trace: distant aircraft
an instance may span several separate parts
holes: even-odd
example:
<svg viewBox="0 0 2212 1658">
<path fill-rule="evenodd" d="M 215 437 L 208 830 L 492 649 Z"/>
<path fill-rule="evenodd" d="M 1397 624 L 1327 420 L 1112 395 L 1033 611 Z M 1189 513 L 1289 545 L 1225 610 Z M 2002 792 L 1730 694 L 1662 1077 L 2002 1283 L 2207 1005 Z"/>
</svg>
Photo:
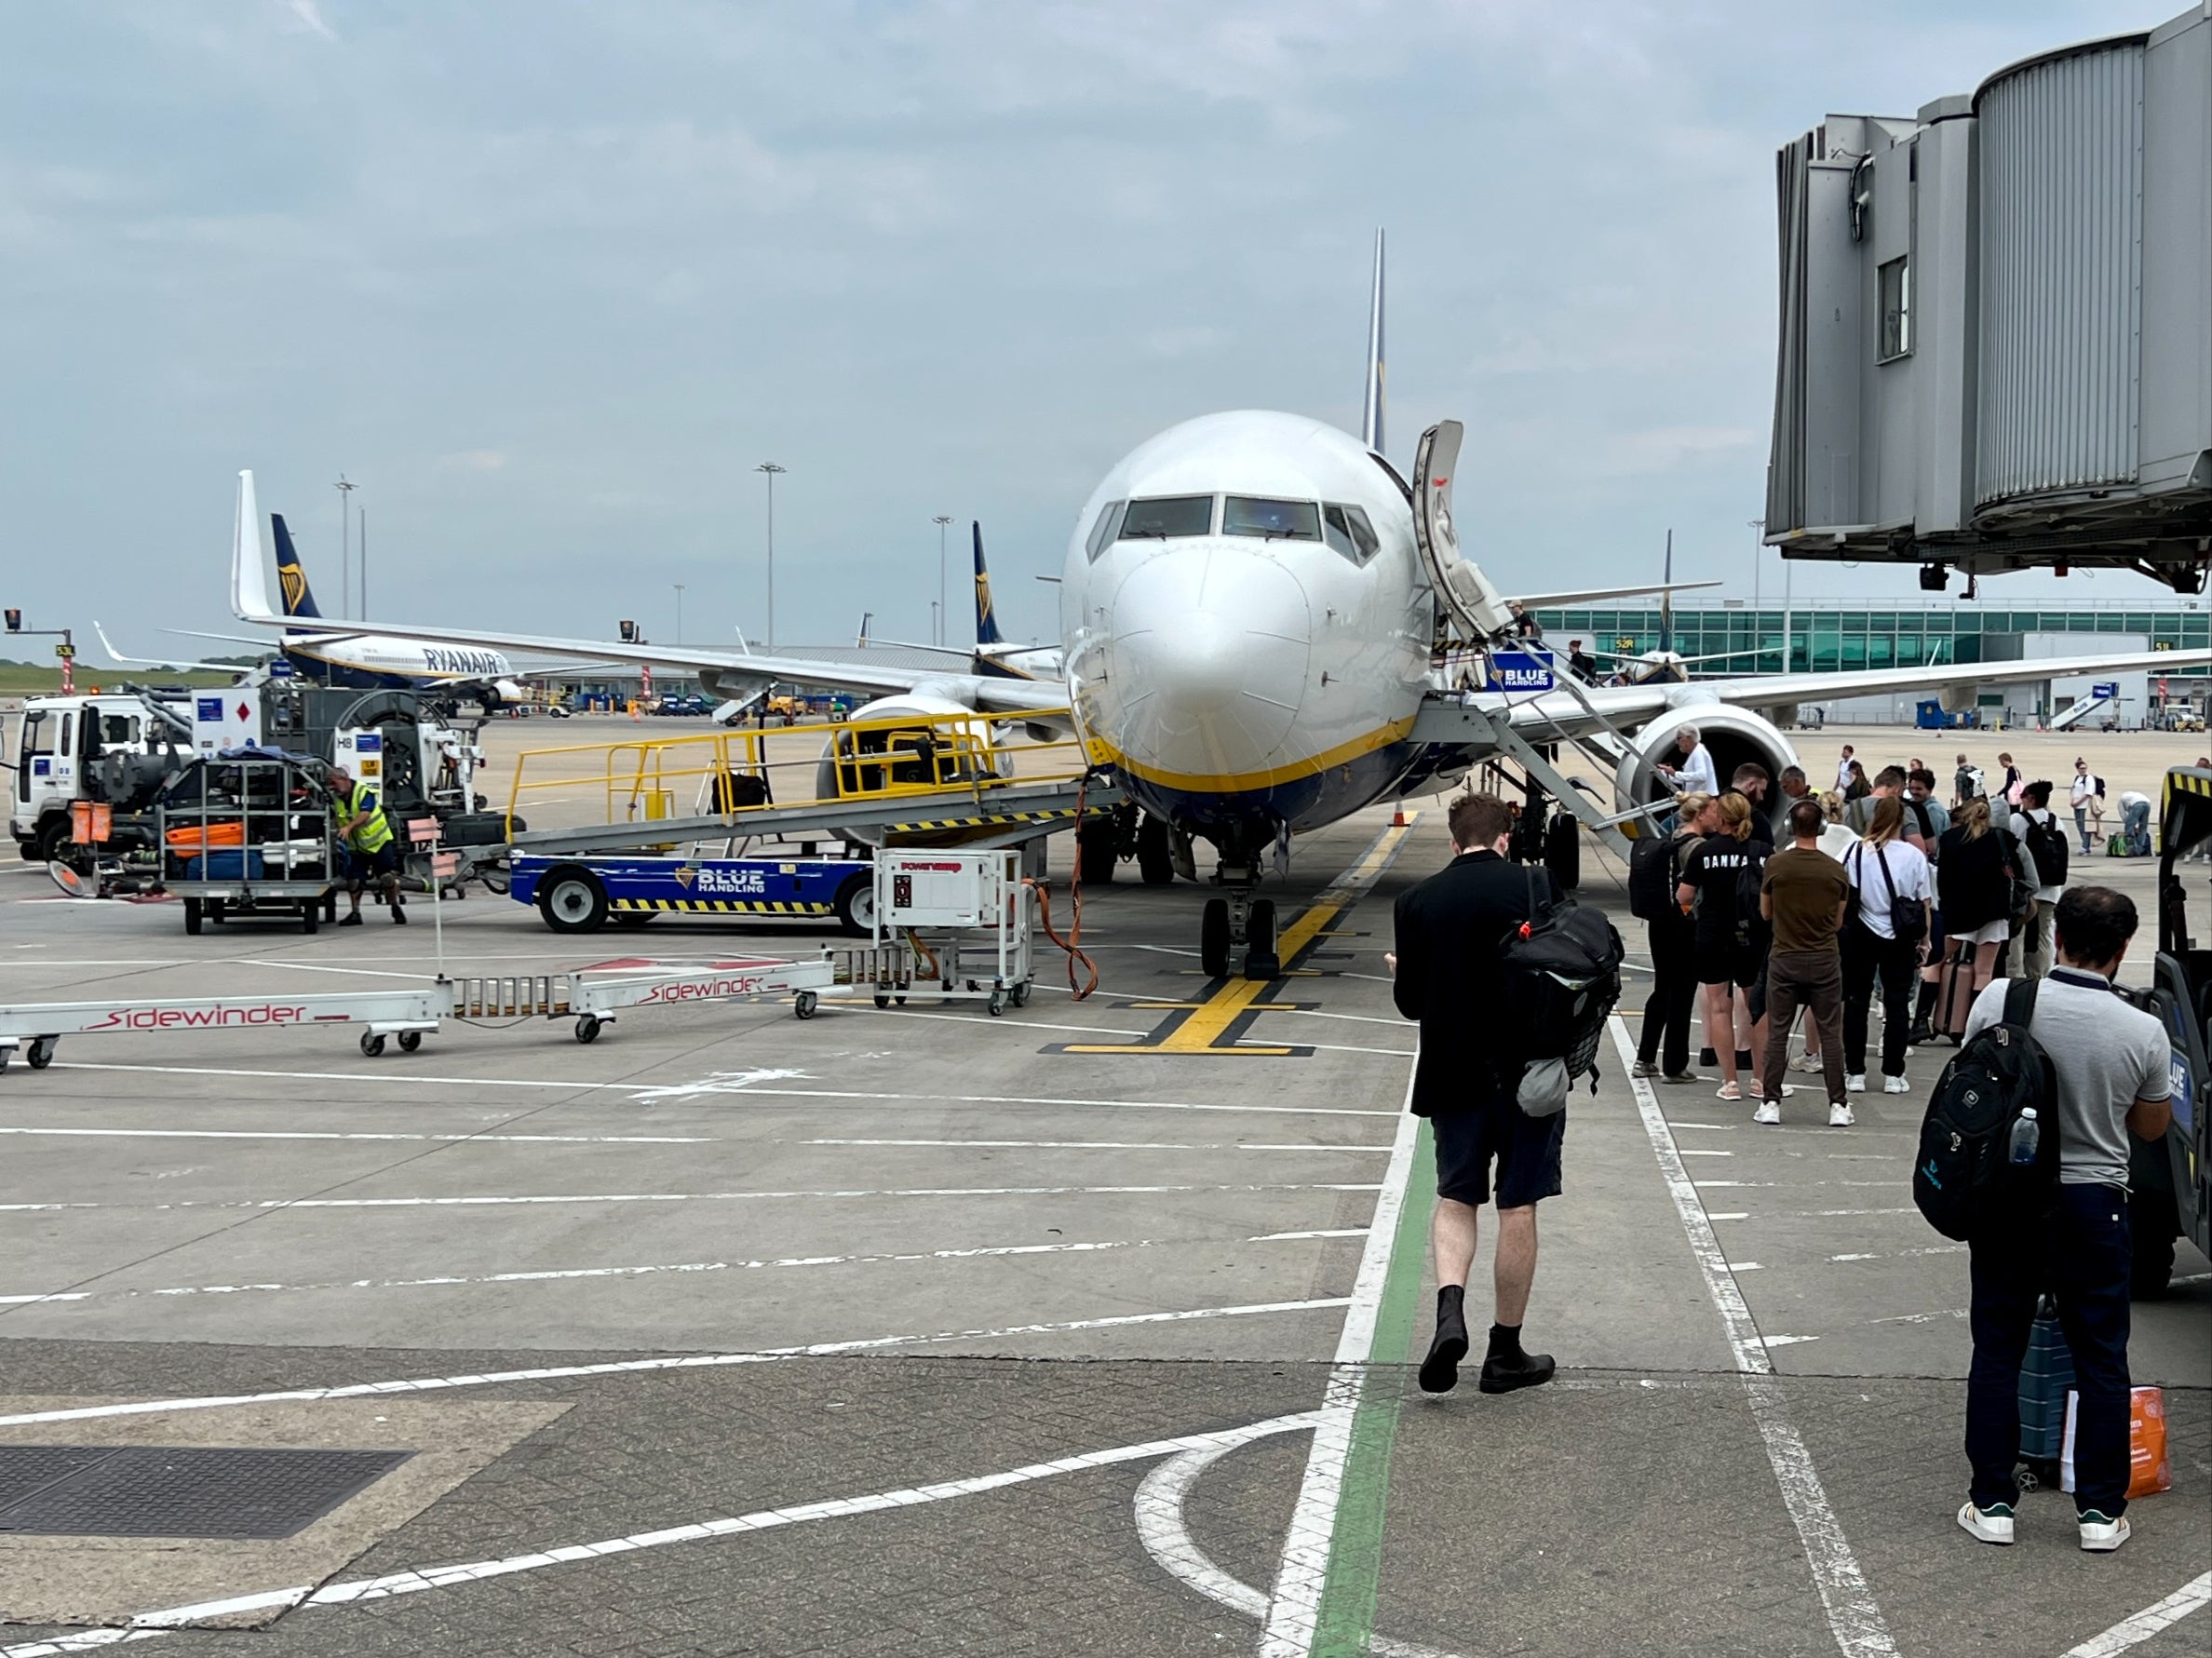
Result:
<svg viewBox="0 0 2212 1658">
<path fill-rule="evenodd" d="M 1133 833 L 1146 880 L 1199 879 L 1194 843 L 1208 842 L 1218 856 L 1199 930 L 1203 966 L 1221 976 L 1241 934 L 1248 973 L 1275 970 L 1273 904 L 1253 896 L 1267 865 L 1287 859 L 1293 836 L 1327 826 L 1378 802 L 1437 791 L 1495 756 L 1558 777 L 1539 748 L 1585 743 L 1612 770 L 1620 818 L 1640 817 L 1667 787 L 1655 771 L 1684 724 L 1697 725 L 1721 775 L 1752 760 L 1777 774 L 1797 757 L 1771 714 L 1811 701 L 1896 691 L 1966 694 L 1968 686 L 2156 667 L 2174 671 L 2212 662 L 2212 651 L 2118 654 L 2090 658 L 1763 676 L 1585 688 L 1532 674 L 1537 689 L 1454 693 L 1445 667 L 1456 647 L 1511 653 L 1515 613 L 1656 591 L 1654 584 L 1507 597 L 1459 549 L 1450 492 L 1463 431 L 1447 421 L 1423 434 L 1409 482 L 1382 453 L 1382 244 L 1378 235 L 1363 435 L 1356 438 L 1312 417 L 1251 410 L 1205 415 L 1154 436 L 1110 468 L 1077 515 L 1060 577 L 1060 673 L 1013 678 L 980 659 L 917 668 L 410 624 L 405 634 L 467 644 L 673 665 L 695 670 L 709 694 L 732 697 L 767 680 L 876 693 L 854 719 L 982 711 L 1027 723 L 1071 721 L 1145 816 Z M 233 609 L 242 620 L 274 627 L 257 541 L 242 528 L 234 539 Z M 1561 777 L 1562 833 L 1544 842 L 1563 862 L 1578 856 L 1575 820 L 1604 815 Z M 240 474 L 238 525 L 254 522 L 251 473 Z"/>
<path fill-rule="evenodd" d="M 487 708 L 528 697 L 525 681 L 535 676 L 517 673 L 501 651 L 401 635 L 358 631 L 329 631 L 295 626 L 283 631 L 276 651 L 302 677 L 318 684 L 344 689 L 445 689 L 478 696 Z M 302 625 L 323 621 L 282 514 L 272 514 L 271 522 L 284 618 Z M 217 671 L 240 671 L 236 665 L 133 658 L 120 654 L 96 621 L 95 627 L 110 657 L 119 666 L 165 666 Z M 184 629 L 164 629 L 184 636 L 263 647 L 263 640 Z"/>
</svg>

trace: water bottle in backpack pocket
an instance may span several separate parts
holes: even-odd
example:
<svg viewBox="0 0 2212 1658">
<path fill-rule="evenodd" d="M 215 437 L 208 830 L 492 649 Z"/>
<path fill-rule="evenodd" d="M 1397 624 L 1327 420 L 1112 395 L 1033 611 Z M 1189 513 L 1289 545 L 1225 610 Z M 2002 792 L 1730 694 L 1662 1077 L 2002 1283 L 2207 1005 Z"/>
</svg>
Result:
<svg viewBox="0 0 2212 1658">
<path fill-rule="evenodd" d="M 2030 1031 L 2038 981 L 2016 978 L 2007 986 L 2003 1019 L 1979 1032 L 1949 1062 L 1934 1088 L 1922 1125 L 1913 1175 L 1913 1199 L 1925 1219 L 1943 1235 L 1962 1242 L 1986 1223 L 2035 1217 L 2049 1210 L 2057 1197 L 2059 1138 L 2057 1132 L 2055 1072 L 2048 1056 Z"/>
</svg>

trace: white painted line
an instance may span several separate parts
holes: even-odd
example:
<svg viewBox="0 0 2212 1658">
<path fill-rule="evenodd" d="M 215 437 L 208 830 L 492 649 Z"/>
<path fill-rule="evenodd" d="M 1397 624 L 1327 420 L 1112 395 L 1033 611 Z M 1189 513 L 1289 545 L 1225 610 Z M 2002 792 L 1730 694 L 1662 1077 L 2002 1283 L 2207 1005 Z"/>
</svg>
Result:
<svg viewBox="0 0 2212 1658">
<path fill-rule="evenodd" d="M 1679 1148 L 1679 1154 L 1685 1157 L 1732 1157 L 1734 1153 L 1724 1150 L 1688 1148 Z"/>
<path fill-rule="evenodd" d="M 1184 1193 L 1317 1191 L 1358 1192 L 1378 1190 L 1373 1182 L 1318 1182 L 1299 1184 L 1153 1185 L 917 1189 L 620 1193 L 266 1200 L 185 1200 L 164 1204 L 142 1205 L 70 1202 L 0 1204 L 0 1213 L 117 1209 L 154 1212 L 194 1209 L 365 1209 L 440 1206 L 530 1206 L 772 1200 L 819 1200 L 1059 1195 L 1148 1194 Z"/>
<path fill-rule="evenodd" d="M 1163 1151 L 1202 1150 L 1207 1151 L 1289 1153 L 1344 1153 L 1386 1156 L 1390 1147 L 1348 1144 L 1129 1142 L 894 1139 L 815 1139 L 795 1142 L 803 1145 L 964 1149 L 1053 1149 Z"/>
<path fill-rule="evenodd" d="M 1132 1506 L 1140 1542 L 1158 1566 L 1187 1586 L 1244 1617 L 1258 1620 L 1267 1615 L 1268 1596 L 1222 1570 L 1193 1541 L 1182 1515 L 1190 1492 L 1203 1473 L 1230 1450 L 1272 1432 L 1287 1431 L 1270 1422 L 1236 1432 L 1234 1442 L 1180 1452 L 1157 1466 L 1139 1486 Z M 1453 1658 L 1434 1649 L 1370 1633 L 1366 1649 L 1377 1658 Z"/>
<path fill-rule="evenodd" d="M 398 1380 L 317 1388 L 225 1395 L 189 1396 L 0 1415 L 0 1427 L 250 1405 L 414 1393 L 488 1384 L 724 1367 L 948 1342 L 991 1341 L 1012 1337 L 1345 1308 L 1350 1302 L 1346 1296 L 1108 1316 L 1018 1326 L 891 1336 L 724 1354 L 679 1355 L 468 1375 Z"/>
<path fill-rule="evenodd" d="M 1848 1252 L 1830 1255 L 1826 1259 L 1832 1262 L 1852 1262 L 1868 1260 L 1913 1258 L 1968 1253 L 1968 1246 L 1962 1244 L 1922 1247 L 1885 1253 L 1865 1252 Z"/>
<path fill-rule="evenodd" d="M 1248 1241 L 1267 1241 L 1339 1238 L 1369 1235 L 1370 1228 L 1356 1228 L 1324 1229 L 1298 1231 L 1287 1231 L 1259 1235 Z"/>
<path fill-rule="evenodd" d="M 0 1296 L 0 1304 L 32 1304 L 46 1301 L 246 1295 L 270 1293 L 419 1288 L 629 1278 L 657 1275 L 923 1262 L 1217 1245 L 1231 1242 L 1281 1241 L 1364 1234 L 1365 1228 L 1353 1231 L 1274 1233 L 1236 1240 L 1215 1238 L 1166 1238 L 976 1247 L 923 1251 L 757 1259 L 561 1269 L 521 1270 L 476 1275 L 444 1274 L 423 1277 L 298 1283 L 264 1282 Z"/>
<path fill-rule="evenodd" d="M 1783 1391 L 1774 1376 L 1772 1360 L 1693 1183 L 1690 1179 L 1649 1081 L 1632 1074 L 1634 1049 L 1624 1022 L 1611 1020 L 1613 1039 L 1655 1158 L 1733 1353 L 1762 1443 L 1823 1602 L 1828 1626 L 1844 1658 L 1895 1658 L 1897 1651 L 1883 1616 L 1822 1486 L 1809 1451 L 1789 1418 Z"/>
<path fill-rule="evenodd" d="M 1968 1316 L 1968 1309 L 1945 1309 L 1902 1315 L 1890 1315 L 1867 1321 L 1872 1325 L 1907 1324 L 1916 1325 L 1931 1323 L 1946 1319 L 1962 1319 Z"/>
<path fill-rule="evenodd" d="M 1414 1073 L 1409 1070 L 1406 1095 L 1334 1358 L 1298 1497 L 1286 1536 L 1261 1635 L 1261 1658 L 1308 1658 L 1316 1638 L 1318 1613 L 1336 1528 L 1354 1422 L 1372 1354 L 1375 1322 L 1390 1268 L 1421 1123 L 1409 1111 Z"/>
<path fill-rule="evenodd" d="M 1242 1113 L 1390 1117 L 1397 1113 L 1382 1109 L 1059 1097 L 1016 1097 L 748 1086 L 741 1088 L 698 1088 L 698 1093 L 727 1097 L 995 1106 L 1002 1105 Z M 212 1076 L 294 1081 L 380 1084 L 415 1088 L 425 1085 L 612 1091 L 634 1095 L 655 1093 L 669 1085 L 632 1083 L 430 1075 L 397 1067 L 357 1072 L 317 1072 L 56 1060 L 51 1070 Z M 288 1111 L 298 1111 L 299 1101 L 290 1099 L 281 1101 L 243 1103 L 278 1103 Z"/>
<path fill-rule="evenodd" d="M 141 1612 L 131 1620 L 136 1632 L 149 1633 L 271 1610 L 350 1605 L 673 1545 L 751 1534 L 817 1521 L 914 1507 L 1214 1446 L 1225 1436 L 1220 1431 L 1106 1448 L 989 1474 L 850 1497 L 823 1500 L 475 1562 L 429 1567 L 316 1587 L 313 1584 Z M 1250 1436 L 1310 1426 L 1313 1413 L 1301 1413 L 1224 1432 Z M 0 1649 L 0 1658 L 32 1658 L 39 1650 L 55 1650 L 48 1642 Z M 134 1631 L 101 1631 L 111 1644 Z"/>
<path fill-rule="evenodd" d="M 2153 1637 L 2212 1601 L 2212 1570 L 2198 1575 L 2171 1595 L 2092 1638 L 2070 1649 L 2062 1658 L 2110 1658 Z"/>
</svg>

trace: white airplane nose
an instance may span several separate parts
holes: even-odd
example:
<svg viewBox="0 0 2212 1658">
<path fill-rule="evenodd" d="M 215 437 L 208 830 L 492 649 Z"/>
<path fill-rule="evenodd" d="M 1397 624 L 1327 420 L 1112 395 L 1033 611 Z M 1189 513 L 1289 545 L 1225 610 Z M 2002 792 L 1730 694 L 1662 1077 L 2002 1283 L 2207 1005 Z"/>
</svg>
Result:
<svg viewBox="0 0 2212 1658">
<path fill-rule="evenodd" d="M 1129 762 L 1182 779 L 1225 779 L 1261 771 L 1275 760 L 1294 723 L 1304 691 L 1311 626 L 1307 597 L 1296 575 L 1272 556 L 1218 544 L 1180 546 L 1146 560 L 1128 574 L 1114 596 L 1111 624 L 1109 714 L 1101 733 Z"/>
</svg>

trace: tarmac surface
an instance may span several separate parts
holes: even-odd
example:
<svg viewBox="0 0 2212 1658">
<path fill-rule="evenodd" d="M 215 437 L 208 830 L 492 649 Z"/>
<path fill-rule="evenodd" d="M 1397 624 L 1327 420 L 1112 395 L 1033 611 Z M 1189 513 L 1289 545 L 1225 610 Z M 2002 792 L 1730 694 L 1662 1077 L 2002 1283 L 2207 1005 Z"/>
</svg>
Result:
<svg viewBox="0 0 2212 1658">
<path fill-rule="evenodd" d="M 0 1075 L 0 1446 L 245 1445 L 412 1449 L 410 1463 L 289 1540 L 0 1537 L 0 1658 L 157 1638 L 176 1653 L 1937 1653 L 1990 1642 L 2038 1653 L 2202 1653 L 2212 1623 L 2212 1265 L 2183 1245 L 2172 1294 L 2135 1308 L 2135 1380 L 2166 1387 L 2175 1490 L 2134 1504 L 2135 1539 L 2116 1557 L 2081 1555 L 2065 1497 L 2030 1495 L 2010 1552 L 1960 1534 L 1965 1260 L 1911 1211 L 1907 1158 L 1943 1049 L 1915 1054 L 1909 1097 L 1857 1096 L 1858 1126 L 1830 1131 L 1810 1088 L 1767 1130 L 1706 1088 L 1632 1086 L 1619 1059 L 1570 1108 L 1566 1194 L 1549 1204 L 1527 1340 L 1561 1361 L 1554 1385 L 1506 1398 L 1419 1395 L 1409 1365 L 1427 1345 L 1426 1145 L 1402 1112 L 1414 1043 L 1382 974 L 1392 898 L 1447 859 L 1440 801 L 1401 829 L 1375 811 L 1304 840 L 1278 897 L 1293 974 L 1261 990 L 1199 975 L 1194 888 L 1089 888 L 1083 934 L 1103 984 L 1077 1002 L 1048 943 L 1031 1005 L 992 1019 L 976 1005 L 720 1005 L 631 1013 L 587 1048 L 560 1021 L 445 1029 L 416 1052 L 365 1058 L 344 1031 L 212 1031 L 66 1040 L 51 1068 Z M 68 902 L 28 866 L 0 871 L 0 1001 L 392 989 L 437 971 L 430 916 L 317 934 L 234 923 L 188 940 L 175 905 Z M 825 935 L 664 918 L 645 933 L 558 937 L 522 907 L 479 892 L 443 910 L 450 971 L 545 973 L 615 955 L 805 952 Z M 1956 734 L 1830 732 L 1798 736 L 1811 756 L 1855 735 L 1862 752 L 1955 752 Z M 1612 910 L 1641 961 L 1615 865 L 1591 853 L 1582 896 Z M 2144 791 L 2200 738 L 2140 738 Z M 2151 866 L 2117 860 L 2096 870 L 2149 902 Z M 1619 1033 L 1629 1044 L 1646 981 L 1632 970 Z M 576 743 L 609 731 L 580 721 L 526 737 Z"/>
</svg>

